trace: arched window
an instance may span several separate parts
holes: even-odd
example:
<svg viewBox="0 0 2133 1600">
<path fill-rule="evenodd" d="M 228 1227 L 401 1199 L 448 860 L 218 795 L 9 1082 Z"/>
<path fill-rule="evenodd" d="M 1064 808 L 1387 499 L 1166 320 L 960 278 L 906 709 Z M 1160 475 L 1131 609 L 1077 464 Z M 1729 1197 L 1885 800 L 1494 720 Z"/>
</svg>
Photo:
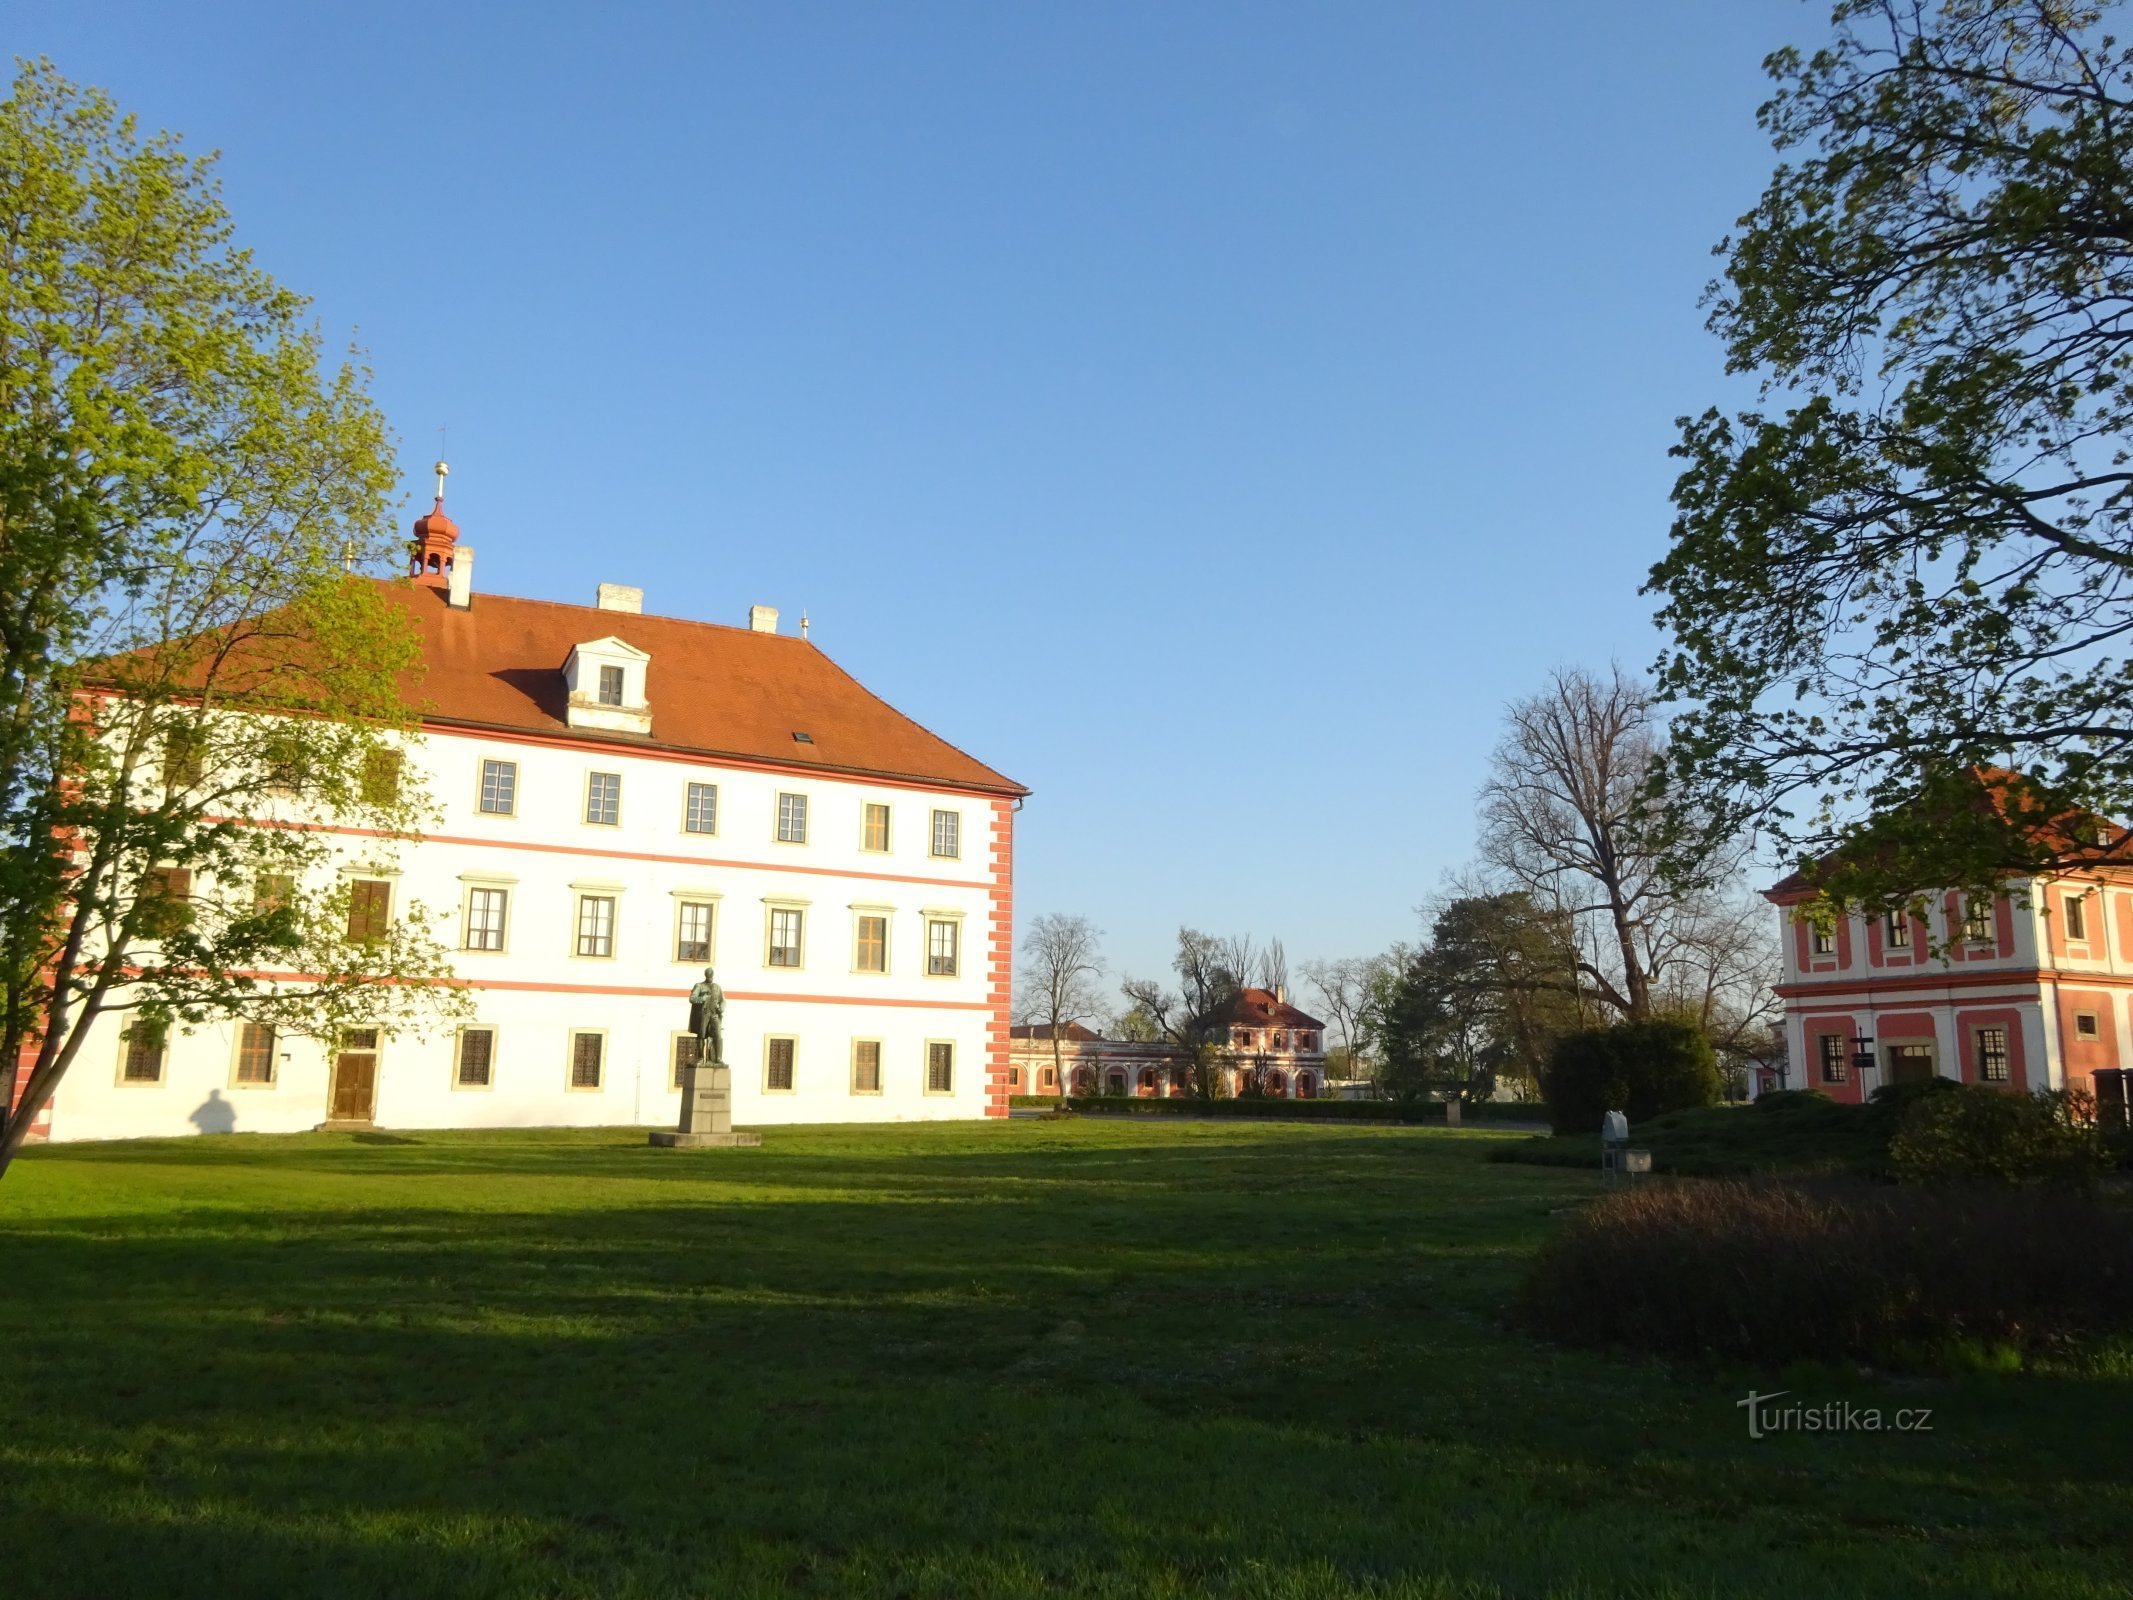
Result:
<svg viewBox="0 0 2133 1600">
<path fill-rule="evenodd" d="M 1107 1096 L 1124 1096 L 1126 1089 L 1126 1079 L 1124 1071 L 1119 1069 L 1112 1069 L 1105 1076 L 1105 1092 Z"/>
<path fill-rule="evenodd" d="M 1268 1070 L 1264 1075 L 1263 1089 L 1265 1094 L 1272 1097 L 1284 1097 L 1287 1093 L 1287 1080 L 1285 1074 L 1277 1070 Z"/>
<path fill-rule="evenodd" d="M 1308 1072 L 1298 1072 L 1296 1079 L 1296 1096 L 1301 1099 L 1312 1099 L 1317 1097 L 1317 1084 L 1315 1074 Z"/>
<path fill-rule="evenodd" d="M 1157 1092 L 1157 1076 L 1153 1068 L 1143 1067 L 1137 1075 L 1136 1092 L 1141 1097 L 1154 1097 Z"/>
<path fill-rule="evenodd" d="M 1072 1081 L 1074 1094 L 1084 1096 L 1093 1095 L 1096 1091 L 1096 1081 L 1095 1072 L 1092 1067 L 1082 1066 L 1073 1070 Z"/>
</svg>

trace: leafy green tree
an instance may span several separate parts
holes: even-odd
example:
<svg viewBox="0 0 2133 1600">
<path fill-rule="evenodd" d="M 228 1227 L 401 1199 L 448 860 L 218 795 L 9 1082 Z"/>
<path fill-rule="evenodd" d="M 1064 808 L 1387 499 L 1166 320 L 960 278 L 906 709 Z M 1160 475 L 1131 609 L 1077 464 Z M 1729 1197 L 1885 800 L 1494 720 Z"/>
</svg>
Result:
<svg viewBox="0 0 2133 1600">
<path fill-rule="evenodd" d="M 381 919 L 334 864 L 389 870 L 392 842 L 419 823 L 426 801 L 401 768 L 416 650 L 375 584 L 353 570 L 392 558 L 390 439 L 355 366 L 326 367 L 302 306 L 237 248 L 211 169 L 166 134 L 144 139 L 108 99 L 38 62 L 20 69 L 0 115 L 0 778 L 0 1060 L 24 1066 L 14 1105 L 0 1093 L 0 1171 L 104 1013 L 156 1032 L 233 1015 L 325 1037 L 352 1020 L 409 1026 L 458 1004 L 420 906 Z M 351 858 L 320 829 L 250 825 L 257 816 L 292 822 L 360 822 L 373 840 Z"/>
<path fill-rule="evenodd" d="M 1661 690 L 1688 705 L 1671 727 L 1672 762 L 1702 807 L 1696 826 L 1725 837 L 1750 821 L 1804 863 L 1838 854 L 1822 885 L 1837 899 L 1890 905 L 1920 887 L 1964 887 L 2133 849 L 2106 830 L 2032 824 L 2133 809 L 2133 460 L 2133 53 L 2105 32 L 2102 8 L 2059 0 L 1841 0 L 1830 44 L 1810 55 L 1786 48 L 1765 62 L 1777 89 L 1759 116 L 1783 162 L 1730 239 L 1706 303 L 1733 372 L 1760 374 L 1764 409 L 1683 419 L 1671 549 L 1650 575 L 1672 643 L 1661 664 Z M 1997 766 L 2029 781 L 1981 789 L 1977 769 Z"/>
<path fill-rule="evenodd" d="M 1427 945 L 1407 955 L 1386 986 L 1381 1030 L 1387 1089 L 1397 1098 L 1415 1098 L 1431 1092 L 1485 1098 L 1503 1076 L 1533 1082 L 1556 1036 L 1581 1024 L 1582 1010 L 1577 953 L 1569 918 L 1543 910 L 1525 893 L 1452 898 L 1438 910 Z"/>
<path fill-rule="evenodd" d="M 1541 1083 L 1556 1133 L 1597 1133 L 1607 1110 L 1623 1110 L 1632 1126 L 1671 1111 L 1710 1105 L 1717 1099 L 1721 1080 L 1711 1042 L 1689 1022 L 1655 1020 L 1568 1032 L 1555 1042 Z"/>
</svg>

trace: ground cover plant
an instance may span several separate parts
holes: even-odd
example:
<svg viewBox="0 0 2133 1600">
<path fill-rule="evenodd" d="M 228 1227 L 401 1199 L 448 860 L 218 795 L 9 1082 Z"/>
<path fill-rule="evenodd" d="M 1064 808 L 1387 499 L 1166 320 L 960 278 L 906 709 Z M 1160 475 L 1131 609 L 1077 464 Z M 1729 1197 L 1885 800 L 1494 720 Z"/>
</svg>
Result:
<svg viewBox="0 0 2133 1600">
<path fill-rule="evenodd" d="M 1888 1169 L 1888 1148 L 1901 1114 L 1893 1107 L 1845 1105 L 1815 1094 L 1801 1093 L 1744 1104 L 1686 1109 L 1630 1124 L 1631 1144 L 1652 1151 L 1654 1171 L 1667 1175 L 1719 1177 L 1808 1172 L 1885 1173 Z M 1601 1149 L 1596 1132 L 1532 1138 L 1493 1149 L 1489 1159 L 1504 1162 L 1583 1169 L 1597 1168 Z"/>
<path fill-rule="evenodd" d="M 0 1194 L 0 1592 L 9 1595 L 719 1595 L 1462 1597 L 1950 1594 L 2100 1600 L 2133 1586 L 2125 1375 L 2092 1369 L 1890 1382 L 1848 1370 L 1687 1369 L 1552 1346 L 1513 1329 L 1506 1313 L 1535 1254 L 1601 1186 L 1592 1175 L 1485 1163 L 1486 1131 L 1085 1119 L 773 1132 L 762 1151 L 700 1155 L 650 1151 L 634 1131 L 240 1137 L 31 1150 Z M 1931 1433 L 1748 1436 L 1738 1402 L 1752 1385 L 1824 1402 L 1931 1407 Z"/>
<path fill-rule="evenodd" d="M 2072 1362 L 2117 1360 L 2122 1338 L 2133 1333 L 2133 1206 L 2122 1196 L 2044 1189 L 1902 1187 L 1851 1180 L 1814 1184 L 1772 1181 L 1652 1184 L 1607 1196 L 1546 1243 L 1520 1297 L 1521 1320 L 1555 1340 L 1691 1358 L 1723 1356 L 1764 1363 L 1848 1359 L 1890 1366 L 2054 1356 Z"/>
</svg>

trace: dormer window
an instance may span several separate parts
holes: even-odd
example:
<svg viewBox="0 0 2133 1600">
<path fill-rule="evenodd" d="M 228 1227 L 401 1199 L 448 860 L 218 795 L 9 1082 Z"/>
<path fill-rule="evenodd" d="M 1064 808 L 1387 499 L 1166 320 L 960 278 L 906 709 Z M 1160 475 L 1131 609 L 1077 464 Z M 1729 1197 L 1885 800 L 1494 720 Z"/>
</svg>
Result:
<svg viewBox="0 0 2133 1600">
<path fill-rule="evenodd" d="M 649 655 L 617 637 L 610 636 L 577 644 L 564 665 L 567 722 L 570 727 L 640 735 L 652 733 L 647 690 Z"/>
</svg>

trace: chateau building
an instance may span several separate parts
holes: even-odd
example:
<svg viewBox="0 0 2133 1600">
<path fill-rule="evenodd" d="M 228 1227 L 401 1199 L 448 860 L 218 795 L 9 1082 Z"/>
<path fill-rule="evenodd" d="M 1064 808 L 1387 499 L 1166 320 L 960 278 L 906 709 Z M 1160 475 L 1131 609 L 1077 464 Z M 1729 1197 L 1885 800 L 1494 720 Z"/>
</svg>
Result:
<svg viewBox="0 0 2133 1600">
<path fill-rule="evenodd" d="M 1782 919 L 1785 1065 L 1757 1070 L 1752 1089 L 1815 1089 L 1843 1101 L 1861 1101 L 1877 1087 L 1938 1075 L 1955 1081 L 2023 1089 L 2088 1087 L 2092 1073 L 2133 1062 L 2133 869 L 2104 860 L 2082 870 L 2008 881 L 1991 898 L 1933 892 L 1918 909 L 1820 923 L 1806 915 L 1816 891 L 1797 873 L 1766 891 Z M 1987 794 L 2010 775 L 1980 773 Z M 2105 825 L 2106 836 L 2121 840 L 2123 831 Z"/>
<path fill-rule="evenodd" d="M 1190 1092 L 1176 1050 L 1167 1044 L 1107 1039 L 1077 1022 L 1061 1026 L 1056 1057 L 1049 1025 L 1018 1026 L 1012 1029 L 1008 1076 L 1012 1094 L 1058 1094 L 1062 1067 L 1069 1094 L 1165 1098 Z M 1259 1093 L 1275 1097 L 1316 1098 L 1325 1090 L 1324 1024 L 1289 1004 L 1284 993 L 1245 987 L 1203 1024 L 1203 1037 L 1222 1048 L 1221 1082 L 1223 1094 Z"/>
<path fill-rule="evenodd" d="M 402 755 L 442 812 L 425 835 L 386 854 L 354 828 L 335 840 L 341 873 L 355 880 L 352 917 L 448 913 L 434 924 L 473 994 L 473 1018 L 420 1038 L 357 1028 L 330 1042 L 278 1037 L 255 1025 L 212 1026 L 131 1040 L 121 1017 L 101 1018 L 43 1119 L 53 1140 L 177 1134 L 203 1129 L 294 1131 L 328 1123 L 418 1128 L 675 1123 L 691 984 L 711 965 L 728 995 L 725 1036 L 736 1121 L 748 1125 L 1006 1115 L 1014 814 L 1027 790 L 875 697 L 765 606 L 739 628 L 645 614 L 640 589 L 602 583 L 591 606 L 475 594 L 472 556 L 444 511 L 441 472 L 436 508 L 416 522 L 409 581 L 384 590 L 423 646 L 422 725 Z"/>
</svg>

